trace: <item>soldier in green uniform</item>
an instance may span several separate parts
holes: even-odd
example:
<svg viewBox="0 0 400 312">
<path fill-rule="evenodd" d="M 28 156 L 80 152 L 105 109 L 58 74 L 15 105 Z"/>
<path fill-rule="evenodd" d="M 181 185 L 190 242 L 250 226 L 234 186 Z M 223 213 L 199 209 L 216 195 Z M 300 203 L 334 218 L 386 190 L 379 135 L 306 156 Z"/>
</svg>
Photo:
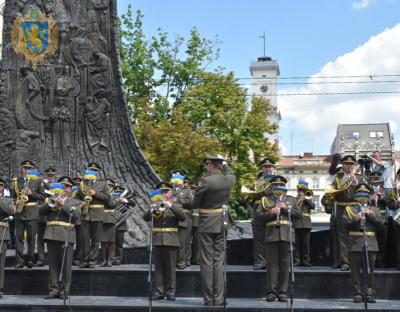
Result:
<svg viewBox="0 0 400 312">
<path fill-rule="evenodd" d="M 375 303 L 374 292 L 374 271 L 375 261 L 378 250 L 378 245 L 376 237 L 378 229 L 383 223 L 383 219 L 380 214 L 378 209 L 368 204 L 369 196 L 372 192 L 368 185 L 362 183 L 356 187 L 353 197 L 358 205 L 347 206 L 343 217 L 347 225 L 348 235 L 348 245 L 351 273 L 351 278 L 354 303 L 360 303 L 365 300 L 370 303 Z M 367 298 L 363 298 L 362 288 L 360 284 L 360 270 L 363 264 L 363 260 L 364 234 L 368 242 L 368 258 L 370 273 L 366 282 L 367 288 Z"/>
<path fill-rule="evenodd" d="M 388 202 L 388 207 L 393 213 L 393 226 L 394 238 L 396 245 L 396 265 L 398 270 L 400 270 L 400 222 L 399 218 L 400 200 L 400 169 L 398 169 L 396 173 L 396 178 L 395 183 L 391 186 L 393 187 L 390 191 Z"/>
<path fill-rule="evenodd" d="M 311 210 L 315 209 L 315 205 L 312 199 L 312 192 L 308 188 L 308 183 L 303 180 L 298 181 L 297 190 L 298 194 L 297 197 L 297 203 L 298 207 L 302 212 L 302 217 L 296 220 L 293 220 L 293 224 L 295 229 L 296 243 L 295 256 L 294 265 L 298 266 L 302 265 L 306 267 L 311 267 L 310 256 L 310 242 L 312 225 L 310 216 Z"/>
<path fill-rule="evenodd" d="M 176 277 L 176 261 L 179 244 L 178 223 L 185 220 L 186 217 L 180 204 L 177 203 L 173 195 L 173 187 L 170 183 L 164 182 L 157 183 L 156 189 L 162 189 L 163 195 L 162 203 L 165 205 L 162 209 L 159 203 L 156 209 L 150 209 L 144 213 L 143 218 L 145 221 L 150 222 L 153 214 L 153 244 L 154 248 L 155 282 L 155 287 L 152 298 L 154 300 L 161 300 L 165 298 L 170 301 L 175 301 Z"/>
<path fill-rule="evenodd" d="M 115 227 L 116 221 L 115 208 L 119 202 L 112 199 L 112 194 L 114 191 L 115 181 L 111 179 L 107 179 L 108 192 L 110 195 L 110 201 L 106 204 L 105 211 L 105 217 L 103 223 L 103 228 L 102 232 L 101 241 L 102 261 L 101 266 L 105 266 L 112 267 L 112 259 L 114 255 L 114 248 L 116 232 L 116 225 Z"/>
<path fill-rule="evenodd" d="M 266 255 L 267 273 L 266 284 L 266 301 L 271 302 L 278 298 L 278 301 L 287 302 L 287 291 L 289 282 L 290 240 L 290 234 L 294 244 L 295 239 L 294 231 L 292 225 L 289 221 L 289 210 L 290 208 L 292 221 L 301 217 L 301 212 L 298 208 L 296 198 L 285 195 L 287 190 L 285 188 L 287 181 L 283 176 L 277 175 L 271 179 L 271 193 L 263 197 L 256 213 L 256 218 L 260 221 L 264 222 L 265 226 L 265 240 L 268 252 Z"/>
<path fill-rule="evenodd" d="M 75 248 L 74 252 L 73 263 L 74 266 L 78 266 L 80 265 L 81 253 L 81 242 L 82 238 L 80 234 L 81 228 L 81 218 L 79 218 L 75 221 L 76 241 Z M 82 178 L 78 177 L 73 177 L 72 179 L 74 184 L 73 185 L 73 197 L 76 198 L 78 194 L 80 186 L 81 181 L 82 183 Z"/>
<path fill-rule="evenodd" d="M 96 265 L 98 256 L 99 248 L 105 215 L 105 205 L 110 199 L 108 192 L 106 181 L 100 180 L 98 177 L 98 173 L 101 169 L 100 165 L 94 162 L 88 164 L 85 173 L 84 181 L 82 181 L 78 195 L 78 199 L 83 200 L 81 223 L 81 259 L 80 268 L 94 268 Z"/>
<path fill-rule="evenodd" d="M 223 206 L 228 203 L 231 190 L 235 182 L 235 177 L 231 169 L 222 157 L 207 156 L 205 160 L 208 175 L 200 179 L 194 196 L 193 207 L 199 211 L 199 242 L 200 264 L 201 280 L 203 296 L 205 305 L 210 305 L 219 306 L 224 304 L 224 280 L 223 269 L 225 249 L 224 245 L 225 229 L 223 217 Z"/>
<path fill-rule="evenodd" d="M 259 164 L 260 172 L 255 187 L 255 191 L 263 191 L 256 195 L 253 199 L 251 206 L 251 214 L 252 218 L 251 222 L 253 235 L 253 257 L 254 263 L 253 270 L 264 270 L 266 267 L 266 262 L 265 257 L 266 253 L 265 234 L 265 223 L 260 221 L 255 218 L 256 211 L 259 206 L 261 197 L 264 193 L 268 191 L 270 180 L 273 176 L 273 172 L 275 165 L 272 161 L 266 158 Z"/>
<path fill-rule="evenodd" d="M 10 240 L 10 235 L 8 223 L 4 220 L 7 218 L 14 215 L 15 209 L 14 200 L 11 198 L 1 196 L 0 199 L 0 239 L 3 238 L 1 247 L 0 248 L 0 299 L 3 295 L 4 285 L 4 271 L 6 259 L 7 244 Z"/>
<path fill-rule="evenodd" d="M 197 209 L 192 209 L 191 216 L 192 214 L 192 232 L 191 236 L 190 255 L 190 262 L 197 265 L 199 264 L 199 260 L 198 233 L 199 215 Z M 191 180 L 190 184 L 190 188 L 193 196 L 197 188 L 197 184 Z"/>
<path fill-rule="evenodd" d="M 356 204 L 353 198 L 354 191 L 359 182 L 353 171 L 354 166 L 356 163 L 355 157 L 351 155 L 342 156 L 341 164 L 342 164 L 343 173 L 337 174 L 333 183 L 333 187 L 336 191 L 334 195 L 334 202 L 336 217 L 335 215 L 338 241 L 338 253 L 340 264 L 340 271 L 347 271 L 350 269 L 348 255 L 348 249 L 347 240 L 348 236 L 347 232 L 346 223 L 343 217 L 344 211 L 347 206 L 355 206 Z"/>
<path fill-rule="evenodd" d="M 46 220 L 45 216 L 39 213 L 38 217 L 37 230 L 37 255 L 38 257 L 37 262 L 37 266 L 41 267 L 44 266 L 45 262 L 45 243 L 43 237 L 45 232 L 46 224 Z M 45 192 L 50 190 L 50 185 L 56 181 L 56 171 L 54 168 L 50 167 L 44 170 L 44 177 L 42 181 Z"/>
<path fill-rule="evenodd" d="M 28 248 L 26 264 L 28 268 L 32 268 L 34 264 L 35 244 L 37 228 L 38 212 L 38 203 L 44 200 L 44 190 L 42 182 L 40 178 L 40 173 L 34 163 L 28 160 L 21 162 L 22 172 L 22 177 L 12 179 L 13 196 L 16 200 L 15 228 L 16 236 L 16 268 L 22 268 L 24 265 L 23 247 L 24 249 L 24 233 L 26 230 Z"/>
<path fill-rule="evenodd" d="M 74 247 L 76 241 L 76 237 L 74 224 L 77 219 L 79 219 L 81 202 L 76 199 L 72 196 L 72 190 L 73 182 L 71 178 L 64 176 L 58 179 L 58 183 L 52 184 L 51 190 L 55 193 L 53 199 L 40 206 L 40 214 L 46 216 L 47 220 L 46 228 L 44 238 L 47 244 L 49 265 L 49 292 L 47 299 L 61 298 L 62 299 L 69 296 L 70 284 L 72 268 L 72 262 Z M 65 270 L 63 273 L 63 281 L 59 284 L 59 279 L 64 251 L 64 246 L 66 241 L 68 241 L 68 246 L 64 266 Z M 64 194 L 60 194 L 63 188 Z"/>
<path fill-rule="evenodd" d="M 177 257 L 177 264 L 176 262 L 177 269 L 184 269 L 188 266 L 187 257 L 189 241 L 190 237 L 190 233 L 192 225 L 191 208 L 192 210 L 193 195 L 189 187 L 184 183 L 187 175 L 187 171 L 181 169 L 171 171 L 171 183 L 174 188 L 174 196 L 176 199 L 177 203 L 181 205 L 184 211 L 186 216 L 185 220 L 179 222 L 179 238 L 180 244 Z"/>
</svg>

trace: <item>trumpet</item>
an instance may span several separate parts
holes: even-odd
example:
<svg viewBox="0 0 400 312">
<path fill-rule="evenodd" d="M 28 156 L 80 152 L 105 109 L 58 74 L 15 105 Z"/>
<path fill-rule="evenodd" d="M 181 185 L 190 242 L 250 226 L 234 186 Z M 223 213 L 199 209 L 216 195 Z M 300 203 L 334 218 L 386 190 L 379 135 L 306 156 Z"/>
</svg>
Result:
<svg viewBox="0 0 400 312">
<path fill-rule="evenodd" d="M 61 195 L 57 195 L 59 196 L 55 196 L 47 198 L 45 202 L 46 202 L 49 207 L 50 207 L 52 211 L 59 211 L 60 209 L 60 208 L 57 203 L 60 199 L 65 199 L 65 196 Z"/>
</svg>

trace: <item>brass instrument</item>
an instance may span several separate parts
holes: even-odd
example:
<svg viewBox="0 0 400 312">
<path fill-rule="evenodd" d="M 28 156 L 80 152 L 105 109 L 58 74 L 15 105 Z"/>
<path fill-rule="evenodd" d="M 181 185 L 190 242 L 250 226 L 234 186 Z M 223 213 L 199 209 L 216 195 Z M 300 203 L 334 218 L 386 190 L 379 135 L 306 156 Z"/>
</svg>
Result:
<svg viewBox="0 0 400 312">
<path fill-rule="evenodd" d="M 45 202 L 51 209 L 51 210 L 55 212 L 60 211 L 61 207 L 59 205 L 58 207 L 57 201 L 61 199 L 65 199 L 65 196 L 61 195 L 57 195 L 59 196 L 55 196 L 47 198 L 46 198 Z"/>
<path fill-rule="evenodd" d="M 116 218 L 116 227 L 117 227 L 121 224 L 134 212 L 133 207 L 127 203 L 120 203 L 116 206 L 114 214 Z M 128 189 L 124 189 L 126 190 L 121 194 L 120 198 L 123 198 L 130 199 L 134 197 L 134 193 Z M 127 195 L 129 191 L 129 195 L 127 197 Z"/>
<path fill-rule="evenodd" d="M 390 196 L 393 201 L 397 201 L 398 202 L 400 201 L 399 192 L 397 188 L 398 187 L 396 187 L 392 189 L 390 193 Z M 400 208 L 398 208 L 394 210 L 393 214 L 393 218 L 394 222 L 396 222 L 400 227 Z"/>
<path fill-rule="evenodd" d="M 88 215 L 91 203 L 93 199 L 92 196 L 89 195 L 90 190 L 91 190 L 93 185 L 93 181 L 91 180 L 87 181 L 86 179 L 86 182 L 82 181 L 80 183 L 80 191 L 84 197 L 83 199 L 84 199 L 83 203 L 81 205 L 81 214 L 84 216 Z"/>
<path fill-rule="evenodd" d="M 252 190 L 248 187 L 244 185 L 241 188 L 241 193 L 245 201 L 250 202 L 251 202 L 257 197 L 261 195 L 267 191 L 270 185 L 271 184 L 267 182 L 265 178 L 261 177 L 261 178 L 257 180 L 254 184 L 254 190 Z"/>
<path fill-rule="evenodd" d="M 348 189 L 353 183 L 353 178 L 351 174 L 344 174 L 342 175 L 337 175 L 333 183 L 326 189 L 325 190 L 325 194 L 328 201 L 333 202 L 335 194 L 338 193 L 342 192 Z"/>
<path fill-rule="evenodd" d="M 13 186 L 18 199 L 16 203 L 16 208 L 15 213 L 17 214 L 21 214 L 23 211 L 24 207 L 29 200 L 29 198 L 26 194 L 26 190 L 29 188 L 30 180 L 31 179 L 27 179 L 24 185 L 24 187 L 22 191 L 19 191 L 18 188 L 18 179 L 14 179 L 13 182 Z"/>
</svg>

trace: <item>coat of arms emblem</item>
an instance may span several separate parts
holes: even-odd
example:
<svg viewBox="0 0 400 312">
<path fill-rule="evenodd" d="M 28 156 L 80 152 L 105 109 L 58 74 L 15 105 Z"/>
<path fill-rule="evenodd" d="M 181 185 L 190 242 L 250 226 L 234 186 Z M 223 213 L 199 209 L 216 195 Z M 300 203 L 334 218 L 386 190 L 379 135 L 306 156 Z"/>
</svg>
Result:
<svg viewBox="0 0 400 312">
<path fill-rule="evenodd" d="M 12 43 L 14 50 L 17 53 L 24 54 L 26 63 L 32 62 L 33 67 L 44 63 L 46 55 L 54 53 L 58 46 L 59 34 L 55 20 L 51 16 L 47 17 L 38 12 L 32 11 L 27 15 L 21 15 L 16 18 L 12 29 Z"/>
</svg>

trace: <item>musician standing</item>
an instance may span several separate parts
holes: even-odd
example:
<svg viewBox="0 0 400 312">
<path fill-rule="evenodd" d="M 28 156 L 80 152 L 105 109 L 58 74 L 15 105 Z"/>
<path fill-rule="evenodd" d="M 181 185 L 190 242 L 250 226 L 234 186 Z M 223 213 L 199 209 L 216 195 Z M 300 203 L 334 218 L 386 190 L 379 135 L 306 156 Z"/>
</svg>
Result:
<svg viewBox="0 0 400 312">
<path fill-rule="evenodd" d="M 335 216 L 338 235 L 338 253 L 340 264 L 340 271 L 347 271 L 350 269 L 348 255 L 348 250 L 347 241 L 348 237 L 346 225 L 346 222 L 343 217 L 345 208 L 348 206 L 355 206 L 356 204 L 353 198 L 354 190 L 358 184 L 358 180 L 353 171 L 356 160 L 354 156 L 350 155 L 345 155 L 341 161 L 343 173 L 337 174 L 333 183 L 333 187 L 336 191 L 334 195 Z"/>
<path fill-rule="evenodd" d="M 53 198 L 54 203 L 50 206 L 48 201 L 40 207 L 40 214 L 46 216 L 47 222 L 44 237 L 47 244 L 49 265 L 49 293 L 47 299 L 59 298 L 63 299 L 69 296 L 70 285 L 72 270 L 72 263 L 74 248 L 74 244 L 76 241 L 76 237 L 74 224 L 77 219 L 79 219 L 81 202 L 76 199 L 72 196 L 72 192 L 73 180 L 66 176 L 62 176 L 57 183 L 53 183 L 51 189 L 55 194 Z M 68 241 L 67 251 L 64 266 L 63 279 L 60 284 L 59 277 L 61 270 L 65 244 Z"/>
<path fill-rule="evenodd" d="M 92 162 L 87 165 L 87 169 L 78 194 L 78 199 L 85 201 L 82 208 L 81 227 L 81 259 L 80 268 L 94 268 L 96 265 L 99 251 L 99 247 L 105 214 L 104 210 L 106 204 L 110 199 L 110 195 L 108 194 L 107 183 L 97 177 L 101 167 L 99 164 Z"/>
<path fill-rule="evenodd" d="M 398 169 L 396 173 L 396 182 L 391 191 L 390 190 L 390 195 L 388 201 L 388 208 L 393 211 L 393 219 L 394 231 L 396 247 L 396 261 L 397 269 L 400 270 L 400 221 L 397 213 L 395 212 L 399 212 L 400 206 L 400 169 Z"/>
<path fill-rule="evenodd" d="M 81 221 L 82 213 L 80 218 L 79 218 L 75 221 L 76 241 L 73 260 L 73 266 L 78 266 L 80 265 L 81 253 L 81 242 L 82 238 L 80 234 L 81 230 Z M 74 185 L 73 183 L 72 194 L 75 199 L 77 197 L 82 179 L 79 177 L 74 177 L 72 178 Z"/>
<path fill-rule="evenodd" d="M 165 298 L 170 301 L 175 301 L 176 277 L 176 261 L 179 244 L 178 223 L 185 220 L 186 217 L 180 204 L 175 201 L 173 193 L 173 187 L 170 183 L 164 182 L 157 183 L 156 189 L 162 190 L 163 194 L 162 202 L 164 206 L 163 210 L 159 203 L 156 209 L 150 209 L 144 213 L 143 218 L 145 221 L 150 222 L 153 214 L 153 240 L 154 252 L 155 278 L 155 289 L 152 296 L 152 300 L 161 300 Z"/>
<path fill-rule="evenodd" d="M 348 246 L 351 271 L 351 275 L 353 298 L 354 303 L 360 303 L 365 300 L 370 303 L 375 303 L 374 290 L 374 271 L 375 261 L 378 250 L 378 245 L 376 237 L 378 229 L 383 224 L 383 218 L 381 217 L 378 209 L 368 204 L 369 196 L 372 191 L 368 185 L 361 183 L 355 190 L 353 195 L 356 205 L 347 206 L 345 209 L 344 219 L 348 229 Z M 370 273 L 366 282 L 367 288 L 367 298 L 363 298 L 363 292 L 360 283 L 360 269 L 363 268 L 363 262 L 364 234 L 367 240 L 368 250 L 368 260 Z"/>
<path fill-rule="evenodd" d="M 302 217 L 296 220 L 293 220 L 293 224 L 295 229 L 296 243 L 295 253 L 295 257 L 294 266 L 300 266 L 311 267 L 310 254 L 310 242 L 312 226 L 311 217 L 311 210 L 315 210 L 315 205 L 312 199 L 312 193 L 308 187 L 308 182 L 301 180 L 298 182 L 297 189 L 298 194 L 297 197 L 297 203 L 298 207 L 302 212 Z"/>
<path fill-rule="evenodd" d="M 207 156 L 205 160 L 208 175 L 200 179 L 194 196 L 193 207 L 199 211 L 199 244 L 201 280 L 203 296 L 205 305 L 210 306 L 220 306 L 224 304 L 224 271 L 223 267 L 225 259 L 224 255 L 225 251 L 224 249 L 225 227 L 223 217 L 223 206 L 228 203 L 231 190 L 235 182 L 235 177 L 232 170 L 222 157 Z"/>
<path fill-rule="evenodd" d="M 192 238 L 190 248 L 190 259 L 191 263 L 198 265 L 199 263 L 199 250 L 198 237 L 198 233 L 199 215 L 197 209 L 192 209 L 191 216 L 192 214 L 192 232 L 191 236 Z M 197 188 L 197 184 L 191 180 L 190 185 L 190 189 L 194 197 L 194 194 Z"/>
<path fill-rule="evenodd" d="M 271 180 L 271 192 L 262 198 L 259 209 L 257 209 L 256 218 L 265 224 L 265 236 L 266 248 L 268 252 L 266 255 L 266 276 L 266 301 L 271 302 L 277 299 L 281 302 L 287 302 L 287 291 L 289 283 L 290 239 L 290 235 L 292 235 L 293 243 L 295 242 L 295 234 L 292 226 L 289 222 L 289 207 L 291 210 L 291 215 L 292 221 L 301 217 L 301 212 L 298 208 L 296 199 L 290 196 L 286 196 L 286 189 L 284 189 L 288 179 L 276 174 Z"/>
<path fill-rule="evenodd" d="M 3 296 L 4 284 L 4 271 L 6 259 L 7 244 L 10 240 L 10 234 L 8 224 L 4 219 L 15 214 L 15 209 L 14 200 L 8 197 L 0 196 L 0 239 L 3 238 L 2 244 L 0 250 L 0 298 L 4 297 Z"/>
<path fill-rule="evenodd" d="M 259 206 L 260 202 L 260 197 L 255 197 L 251 204 L 251 214 L 252 218 L 251 221 L 253 236 L 253 257 L 254 263 L 253 270 L 264 270 L 266 267 L 266 260 L 265 260 L 267 249 L 266 251 L 265 236 L 265 223 L 255 218 L 256 210 Z M 260 172 L 256 183 L 260 183 L 260 180 L 264 185 L 268 185 L 273 175 L 273 172 L 275 165 L 270 159 L 266 158 L 259 164 Z"/>
<path fill-rule="evenodd" d="M 25 263 L 23 254 L 24 244 L 24 233 L 26 230 L 28 247 L 26 263 L 28 268 L 32 268 L 34 264 L 35 244 L 37 228 L 38 210 L 38 202 L 45 200 L 44 199 L 44 189 L 40 177 L 40 173 L 37 169 L 36 165 L 30 160 L 26 160 L 21 163 L 22 173 L 22 177 L 14 178 L 12 182 L 13 186 L 13 196 L 16 200 L 17 211 L 15 217 L 16 247 L 16 268 L 23 268 Z M 27 195 L 27 201 L 25 201 L 25 197 Z"/>
</svg>

